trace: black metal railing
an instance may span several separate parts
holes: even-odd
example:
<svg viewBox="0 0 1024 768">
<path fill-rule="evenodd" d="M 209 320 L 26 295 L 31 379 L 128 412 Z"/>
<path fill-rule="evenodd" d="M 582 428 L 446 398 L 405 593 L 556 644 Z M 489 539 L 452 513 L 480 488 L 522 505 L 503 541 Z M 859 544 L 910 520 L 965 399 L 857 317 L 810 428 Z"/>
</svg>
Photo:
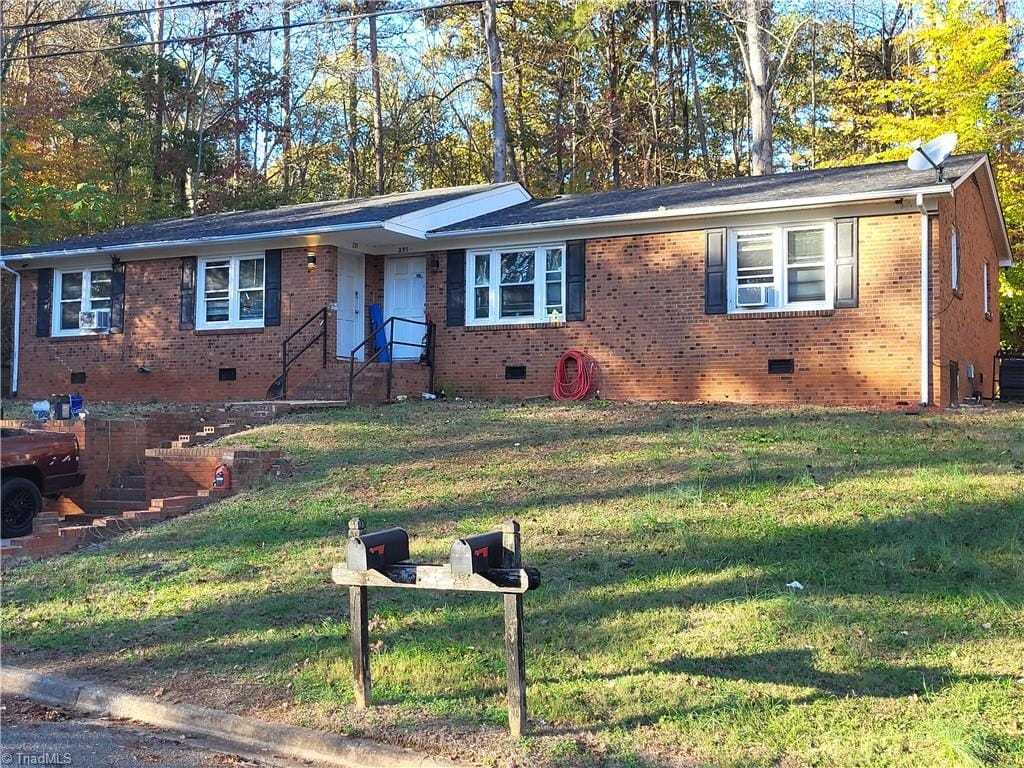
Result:
<svg viewBox="0 0 1024 768">
<path fill-rule="evenodd" d="M 399 346 L 421 349 L 420 362 L 429 367 L 429 391 L 433 392 L 434 382 L 435 324 L 429 320 L 415 320 L 393 316 L 388 318 L 355 348 L 351 351 L 349 377 L 349 403 L 354 402 L 354 381 L 368 367 L 378 359 L 385 350 L 389 351 L 386 378 L 386 401 L 391 401 L 393 379 L 394 347 Z M 398 322 L 421 326 L 425 329 L 422 341 L 418 343 L 395 340 L 395 326 Z M 383 331 L 386 335 L 387 342 L 375 350 L 371 356 L 356 369 L 356 355 Z"/>
<path fill-rule="evenodd" d="M 327 346 L 328 342 L 328 307 L 324 306 L 308 319 L 282 342 L 282 374 L 280 380 L 280 398 L 284 400 L 287 396 L 288 382 L 288 372 L 292 365 L 308 350 L 314 346 L 318 341 L 322 342 L 322 367 L 326 369 L 328 354 Z M 289 356 L 288 346 L 291 341 L 317 320 L 321 321 L 319 327 L 313 336 L 293 355 Z"/>
</svg>

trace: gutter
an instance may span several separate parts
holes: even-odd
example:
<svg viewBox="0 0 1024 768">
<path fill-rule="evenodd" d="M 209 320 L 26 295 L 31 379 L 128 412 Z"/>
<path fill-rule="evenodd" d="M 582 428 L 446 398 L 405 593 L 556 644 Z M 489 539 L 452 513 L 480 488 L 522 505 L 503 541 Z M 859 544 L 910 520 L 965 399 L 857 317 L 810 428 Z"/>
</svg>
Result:
<svg viewBox="0 0 1024 768">
<path fill-rule="evenodd" d="M 505 233 L 528 232 L 574 226 L 682 218 L 701 216 L 722 215 L 752 211 L 756 212 L 773 211 L 848 203 L 873 202 L 916 196 L 920 200 L 924 195 L 950 194 L 950 184 L 945 183 L 931 186 L 899 190 L 885 190 L 869 194 L 853 193 L 802 198 L 791 198 L 776 202 L 764 202 L 671 209 L 665 209 L 627 214 L 619 214 L 485 227 L 477 227 L 455 230 L 436 230 L 427 233 L 427 239 L 441 239 L 453 237 L 480 236 Z"/>
<path fill-rule="evenodd" d="M 920 370 L 921 382 L 920 401 L 923 406 L 927 406 L 930 401 L 929 375 L 930 371 L 930 315 L 929 298 L 930 292 L 929 277 L 929 245 L 930 237 L 929 214 L 924 204 L 924 196 L 920 192 L 916 198 L 916 206 L 921 216 L 920 242 L 921 248 L 921 355 Z"/>
<path fill-rule="evenodd" d="M 16 396 L 18 390 L 19 374 L 20 331 L 21 321 L 21 274 L 7 266 L 6 263 L 0 262 L 0 268 L 14 276 L 15 282 L 15 293 L 13 311 L 13 342 L 11 364 L 11 395 Z"/>
<path fill-rule="evenodd" d="M 227 243 L 255 241 L 268 239 L 293 237 L 359 230 L 385 229 L 384 222 L 376 221 L 323 227 L 312 227 L 221 236 L 202 237 L 173 240 L 136 243 L 127 243 L 68 250 L 60 250 L 20 254 L 16 252 L 9 255 L 5 254 L 0 259 L 0 263 L 18 261 L 31 261 L 45 258 L 111 254 L 128 250 L 148 250 Z"/>
</svg>

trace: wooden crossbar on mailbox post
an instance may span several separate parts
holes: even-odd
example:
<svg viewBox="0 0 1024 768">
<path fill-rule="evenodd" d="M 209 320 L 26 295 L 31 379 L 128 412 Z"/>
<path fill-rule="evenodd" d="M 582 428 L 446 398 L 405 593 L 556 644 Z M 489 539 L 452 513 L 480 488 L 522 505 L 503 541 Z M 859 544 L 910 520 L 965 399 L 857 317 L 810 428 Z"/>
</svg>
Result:
<svg viewBox="0 0 1024 768">
<path fill-rule="evenodd" d="M 369 654 L 367 591 L 369 587 L 386 587 L 454 591 L 499 593 L 503 596 L 510 733 L 518 739 L 525 732 L 527 720 L 525 656 L 523 621 L 523 594 L 540 586 L 540 575 L 537 569 L 522 566 L 520 527 L 514 519 L 505 521 L 501 530 L 456 541 L 452 547 L 452 562 L 444 565 L 408 563 L 408 533 L 398 528 L 366 534 L 363 520 L 354 517 L 349 524 L 349 541 L 346 562 L 337 564 L 332 568 L 332 580 L 337 584 L 349 587 L 351 634 L 351 649 L 356 707 L 365 708 L 371 704 L 371 683 Z"/>
</svg>

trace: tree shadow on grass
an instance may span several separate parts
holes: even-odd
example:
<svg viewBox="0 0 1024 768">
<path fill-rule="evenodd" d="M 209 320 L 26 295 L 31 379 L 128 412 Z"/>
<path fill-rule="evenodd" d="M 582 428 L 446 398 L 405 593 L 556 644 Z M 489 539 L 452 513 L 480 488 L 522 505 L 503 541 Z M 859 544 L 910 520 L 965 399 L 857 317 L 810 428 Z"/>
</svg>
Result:
<svg viewBox="0 0 1024 768">
<path fill-rule="evenodd" d="M 767 683 L 817 689 L 818 695 L 803 699 L 808 702 L 821 697 L 865 696 L 879 698 L 894 698 L 938 692 L 962 679 L 977 680 L 994 680 L 996 676 L 982 675 L 962 676 L 954 674 L 950 668 L 918 665 L 870 665 L 857 672 L 833 672 L 820 669 L 814 665 L 815 652 L 803 649 L 784 649 L 757 653 L 699 657 L 679 656 L 655 666 L 654 670 L 660 673 L 695 675 L 741 682 Z"/>
</svg>

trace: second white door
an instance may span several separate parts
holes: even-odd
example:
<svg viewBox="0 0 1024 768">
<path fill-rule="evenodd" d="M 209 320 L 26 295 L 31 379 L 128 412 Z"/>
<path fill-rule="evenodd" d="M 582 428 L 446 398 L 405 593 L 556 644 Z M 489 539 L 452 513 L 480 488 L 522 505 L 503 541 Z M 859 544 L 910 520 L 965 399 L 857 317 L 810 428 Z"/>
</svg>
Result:
<svg viewBox="0 0 1024 768">
<path fill-rule="evenodd" d="M 421 321 L 425 320 L 425 279 L 426 259 L 423 255 L 410 257 L 390 257 L 386 260 L 385 279 L 385 319 L 392 317 Z M 394 326 L 395 342 L 405 342 L 411 344 L 421 344 L 426 328 L 418 323 L 407 323 L 396 320 Z M 394 359 L 419 359 L 422 349 L 397 343 L 394 347 Z"/>
<path fill-rule="evenodd" d="M 338 257 L 337 339 L 337 357 L 344 358 L 351 356 L 353 349 L 362 341 L 365 334 L 363 315 L 364 267 L 364 256 L 357 254 L 339 252 Z M 357 359 L 362 359 L 362 349 L 356 355 Z"/>
</svg>

